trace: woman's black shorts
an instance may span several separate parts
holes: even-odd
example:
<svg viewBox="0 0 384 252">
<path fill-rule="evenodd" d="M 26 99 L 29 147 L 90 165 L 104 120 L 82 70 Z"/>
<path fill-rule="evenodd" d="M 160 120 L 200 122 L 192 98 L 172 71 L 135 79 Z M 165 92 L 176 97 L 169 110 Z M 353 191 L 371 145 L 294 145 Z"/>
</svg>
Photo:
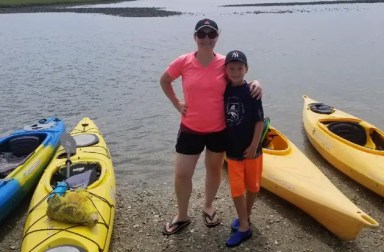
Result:
<svg viewBox="0 0 384 252">
<path fill-rule="evenodd" d="M 226 149 L 226 135 L 225 130 L 219 132 L 205 133 L 195 132 L 187 128 L 183 125 L 181 125 L 178 133 L 176 146 L 176 152 L 181 154 L 192 155 L 196 155 L 201 153 L 204 149 L 204 147 L 213 152 L 224 152 Z"/>
</svg>

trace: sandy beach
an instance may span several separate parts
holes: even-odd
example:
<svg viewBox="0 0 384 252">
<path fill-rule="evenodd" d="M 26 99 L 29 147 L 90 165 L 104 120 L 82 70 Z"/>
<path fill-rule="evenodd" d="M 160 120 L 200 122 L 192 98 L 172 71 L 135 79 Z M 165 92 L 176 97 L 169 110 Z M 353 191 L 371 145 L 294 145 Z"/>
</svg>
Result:
<svg viewBox="0 0 384 252">
<path fill-rule="evenodd" d="M 118 203 L 110 251 L 253 251 L 384 251 L 384 231 L 381 225 L 378 229 L 363 229 L 354 241 L 342 241 L 323 227 L 315 220 L 303 211 L 263 189 L 261 191 L 255 205 L 251 219 L 253 232 L 253 237 L 238 247 L 231 249 L 226 248 L 225 242 L 230 232 L 229 224 L 236 215 L 229 193 L 225 167 L 223 170 L 223 178 L 221 187 L 214 203 L 218 213 L 222 219 L 222 224 L 214 228 L 206 228 L 201 213 L 204 198 L 203 181 L 203 170 L 200 166 L 194 179 L 194 188 L 190 203 L 190 216 L 193 222 L 187 228 L 178 234 L 169 237 L 162 235 L 161 230 L 164 224 L 172 218 L 176 210 L 176 205 L 171 178 L 166 182 L 159 183 L 156 179 L 145 179 L 117 185 L 119 190 L 117 195 Z M 353 202 L 373 217 L 380 223 L 384 223 L 384 216 L 381 210 L 384 205 L 383 200 L 378 196 L 368 191 L 342 175 L 338 174 L 333 182 L 337 182 Z M 22 233 L 25 217 L 27 213 L 27 204 L 23 204 L 19 209 L 12 214 L 0 227 L 0 251 L 19 251 L 22 238 Z"/>
</svg>

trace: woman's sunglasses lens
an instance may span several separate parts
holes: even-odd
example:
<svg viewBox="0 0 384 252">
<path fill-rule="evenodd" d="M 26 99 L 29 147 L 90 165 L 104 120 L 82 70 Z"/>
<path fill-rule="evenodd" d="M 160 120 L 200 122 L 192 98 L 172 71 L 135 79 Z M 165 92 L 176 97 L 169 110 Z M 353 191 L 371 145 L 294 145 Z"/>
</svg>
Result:
<svg viewBox="0 0 384 252">
<path fill-rule="evenodd" d="M 208 35 L 209 38 L 212 39 L 216 38 L 217 36 L 217 32 L 209 32 Z"/>
<path fill-rule="evenodd" d="M 203 39 L 208 35 L 209 38 L 212 39 L 216 38 L 217 36 L 217 32 L 212 32 L 206 33 L 201 31 L 197 31 L 199 32 L 196 32 L 196 36 L 200 39 Z"/>
<path fill-rule="evenodd" d="M 205 32 L 199 31 L 197 33 L 196 31 L 196 36 L 200 39 L 206 38 L 205 37 L 207 34 Z"/>
</svg>

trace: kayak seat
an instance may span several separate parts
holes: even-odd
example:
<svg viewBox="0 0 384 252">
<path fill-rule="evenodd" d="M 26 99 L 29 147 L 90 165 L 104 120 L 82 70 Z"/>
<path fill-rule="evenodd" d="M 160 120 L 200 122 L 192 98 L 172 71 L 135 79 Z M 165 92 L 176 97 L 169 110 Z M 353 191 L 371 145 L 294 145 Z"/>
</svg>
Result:
<svg viewBox="0 0 384 252">
<path fill-rule="evenodd" d="M 53 174 L 50 183 L 54 189 L 57 183 L 65 180 L 69 184 L 71 188 L 83 187 L 84 188 L 90 185 L 99 179 L 101 172 L 101 168 L 99 164 L 94 162 L 88 162 L 90 163 L 83 162 L 85 163 L 77 163 L 70 166 L 70 173 L 68 179 L 66 176 L 67 170 L 67 166 L 60 167 L 60 169 Z"/>
<path fill-rule="evenodd" d="M 382 136 L 376 131 L 373 131 L 371 135 L 372 140 L 376 146 L 376 149 L 379 150 L 384 150 L 384 140 Z"/>
<path fill-rule="evenodd" d="M 311 103 L 308 105 L 311 111 L 316 113 L 323 114 L 330 114 L 334 112 L 334 108 L 331 106 L 327 105 L 323 103 Z"/>
<path fill-rule="evenodd" d="M 28 155 L 37 149 L 37 148 L 40 144 L 40 140 L 39 137 L 35 136 L 21 136 L 13 138 L 9 142 L 9 148 L 13 155 L 20 157 Z"/>
<path fill-rule="evenodd" d="M 333 122 L 328 125 L 328 129 L 335 134 L 353 143 L 357 144 L 364 147 L 367 141 L 366 131 L 365 131 L 364 127 L 363 127 L 357 123 L 353 122 Z"/>
<path fill-rule="evenodd" d="M 0 178 L 4 178 L 9 174 L 15 169 L 24 163 L 32 154 L 32 153 L 26 156 L 25 155 L 23 156 L 18 157 L 9 152 L 0 152 Z"/>
</svg>

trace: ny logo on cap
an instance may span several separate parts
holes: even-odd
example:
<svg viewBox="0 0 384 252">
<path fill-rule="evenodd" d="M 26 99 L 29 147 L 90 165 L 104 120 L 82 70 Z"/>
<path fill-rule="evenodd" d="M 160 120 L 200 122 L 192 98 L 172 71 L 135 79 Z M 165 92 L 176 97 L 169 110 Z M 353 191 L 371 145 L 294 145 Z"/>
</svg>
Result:
<svg viewBox="0 0 384 252">
<path fill-rule="evenodd" d="M 239 53 L 235 51 L 233 52 L 232 53 L 232 57 L 234 58 L 238 58 L 239 57 Z"/>
</svg>

